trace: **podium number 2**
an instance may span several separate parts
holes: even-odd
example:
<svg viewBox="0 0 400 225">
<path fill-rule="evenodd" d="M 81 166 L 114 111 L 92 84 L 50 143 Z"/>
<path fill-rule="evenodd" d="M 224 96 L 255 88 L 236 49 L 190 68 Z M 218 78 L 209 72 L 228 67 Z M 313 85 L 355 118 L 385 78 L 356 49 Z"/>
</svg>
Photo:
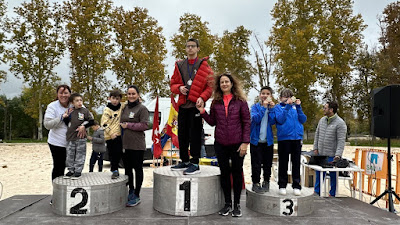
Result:
<svg viewBox="0 0 400 225">
<path fill-rule="evenodd" d="M 190 200 L 191 190 L 191 183 L 190 181 L 186 181 L 181 184 L 180 183 L 179 190 L 184 190 L 184 211 L 190 211 L 190 204 L 191 198 Z"/>
<path fill-rule="evenodd" d="M 85 189 L 81 188 L 74 188 L 76 189 L 72 190 L 71 195 L 70 197 L 75 198 L 76 194 L 80 194 L 82 195 L 82 199 L 81 202 L 80 202 L 74 206 L 70 208 L 70 214 L 85 214 L 87 213 L 87 209 L 80 209 L 84 207 L 85 207 L 88 201 L 88 194 Z"/>
<path fill-rule="evenodd" d="M 293 214 L 294 210 L 293 207 L 294 209 L 294 204 L 293 200 L 289 199 L 284 199 L 282 202 L 286 204 L 286 210 L 288 211 L 284 211 L 281 213 L 287 216 L 289 216 Z"/>
</svg>

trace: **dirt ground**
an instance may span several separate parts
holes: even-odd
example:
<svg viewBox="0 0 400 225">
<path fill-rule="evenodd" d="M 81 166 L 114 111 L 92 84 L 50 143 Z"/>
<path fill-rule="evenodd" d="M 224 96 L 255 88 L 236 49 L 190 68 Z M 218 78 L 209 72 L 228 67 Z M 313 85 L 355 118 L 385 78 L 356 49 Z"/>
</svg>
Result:
<svg viewBox="0 0 400 225">
<path fill-rule="evenodd" d="M 52 194 L 51 172 L 52 168 L 52 160 L 50 151 L 47 144 L 12 144 L 2 143 L 0 146 L 0 200 L 16 195 Z M 146 165 L 144 168 L 144 178 L 143 187 L 153 187 L 153 167 Z M 244 167 L 245 185 L 251 185 L 251 172 L 250 153 L 245 158 Z M 339 191 L 338 196 L 350 196 L 349 186 L 347 181 L 339 181 Z M 354 158 L 355 153 L 355 149 L 360 147 L 346 146 L 343 156 L 350 159 Z M 87 144 L 87 156 L 85 166 L 83 172 L 88 172 L 88 162 L 92 151 L 91 144 Z M 104 165 L 103 172 L 109 173 L 110 163 L 104 160 Z M 376 198 L 363 194 L 363 201 L 369 202 Z M 304 145 L 302 149 L 307 151 L 312 149 L 312 145 Z M 385 208 L 385 202 L 380 200 L 376 206 Z M 393 174 L 396 174 L 395 166 L 393 161 Z M 396 211 L 400 211 L 399 205 L 395 205 Z M 400 152 L 400 149 L 393 149 L 393 152 Z M 381 190 L 386 189 L 383 185 Z M 122 168 L 120 173 L 124 173 Z M 96 165 L 95 171 L 98 169 Z M 395 187 L 395 183 L 392 185 Z"/>
</svg>

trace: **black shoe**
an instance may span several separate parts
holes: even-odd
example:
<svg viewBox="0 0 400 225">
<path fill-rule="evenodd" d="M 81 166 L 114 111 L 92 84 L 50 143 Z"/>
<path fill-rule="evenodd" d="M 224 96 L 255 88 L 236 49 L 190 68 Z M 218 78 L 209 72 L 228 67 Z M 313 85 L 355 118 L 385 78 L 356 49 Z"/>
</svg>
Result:
<svg viewBox="0 0 400 225">
<path fill-rule="evenodd" d="M 258 183 L 253 183 L 252 187 L 252 191 L 254 191 L 256 193 L 260 194 L 264 193 L 264 191 L 260 184 Z"/>
<path fill-rule="evenodd" d="M 75 173 L 70 171 L 65 175 L 62 177 L 65 179 L 70 179 L 74 174 Z"/>
<path fill-rule="evenodd" d="M 183 173 L 184 175 L 188 175 L 199 174 L 200 172 L 200 168 L 198 164 L 196 164 L 190 163 L 188 167 Z"/>
<path fill-rule="evenodd" d="M 232 212 L 232 217 L 241 217 L 242 215 L 241 209 L 239 204 L 235 204 L 234 207 L 233 211 Z"/>
<path fill-rule="evenodd" d="M 81 173 L 75 172 L 77 173 L 73 173 L 75 174 L 71 177 L 72 180 L 76 180 L 80 178 L 81 177 Z"/>
<path fill-rule="evenodd" d="M 189 163 L 182 162 L 178 163 L 178 164 L 171 167 L 171 170 L 176 171 L 186 170 L 189 166 Z"/>
<path fill-rule="evenodd" d="M 262 186 L 263 191 L 265 192 L 269 192 L 270 186 L 270 182 L 267 182 L 263 181 Z"/>
<path fill-rule="evenodd" d="M 225 216 L 229 215 L 230 211 L 231 213 L 232 208 L 231 204 L 225 204 L 224 208 L 223 208 L 219 211 L 219 215 Z"/>
</svg>

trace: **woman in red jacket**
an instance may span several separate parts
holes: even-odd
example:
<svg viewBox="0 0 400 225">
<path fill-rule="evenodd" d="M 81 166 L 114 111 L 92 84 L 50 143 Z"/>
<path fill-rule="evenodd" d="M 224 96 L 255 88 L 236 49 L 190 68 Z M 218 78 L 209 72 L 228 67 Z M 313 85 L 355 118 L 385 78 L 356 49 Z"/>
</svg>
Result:
<svg viewBox="0 0 400 225">
<path fill-rule="evenodd" d="M 243 173 L 243 161 L 247 151 L 250 140 L 250 124 L 251 126 L 250 114 L 246 98 L 242 90 L 241 85 L 235 77 L 229 74 L 223 74 L 216 77 L 213 97 L 214 99 L 210 108 L 210 115 L 204 110 L 204 103 L 196 105 L 202 116 L 209 125 L 216 126 L 215 131 L 215 141 L 214 146 L 218 161 L 221 173 L 221 186 L 223 190 L 225 198 L 225 207 L 219 211 L 220 215 L 226 216 L 232 211 L 232 217 L 239 217 L 242 215 L 239 203 L 243 184 L 242 171 Z M 233 211 L 232 208 L 231 185 L 230 178 L 231 173 L 233 178 L 234 200 Z M 229 160 L 233 161 L 231 166 Z"/>
</svg>

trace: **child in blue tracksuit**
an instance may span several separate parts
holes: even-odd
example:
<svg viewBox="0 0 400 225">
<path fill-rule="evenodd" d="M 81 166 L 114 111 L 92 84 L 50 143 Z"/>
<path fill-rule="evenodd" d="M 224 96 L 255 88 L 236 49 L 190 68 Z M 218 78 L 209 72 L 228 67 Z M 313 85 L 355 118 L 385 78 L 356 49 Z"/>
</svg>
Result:
<svg viewBox="0 0 400 225">
<path fill-rule="evenodd" d="M 269 192 L 269 188 L 273 155 L 273 137 L 272 126 L 275 122 L 274 108 L 275 104 L 272 100 L 273 89 L 267 86 L 261 88 L 259 97 L 261 102 L 254 104 L 251 108 L 251 123 L 250 146 L 252 173 L 252 181 L 253 183 L 252 190 L 257 193 Z M 262 185 L 260 184 L 261 168 L 263 168 L 264 179 Z"/>
<path fill-rule="evenodd" d="M 301 145 L 304 130 L 303 125 L 307 119 L 306 115 L 302 111 L 300 99 L 295 99 L 293 96 L 293 92 L 289 89 L 283 89 L 280 94 L 280 104 L 275 106 L 275 117 L 277 130 L 278 148 L 279 163 L 278 176 L 279 194 L 286 195 L 286 188 L 288 181 L 288 176 L 287 172 L 288 168 L 289 154 L 291 155 L 293 184 L 292 184 L 294 195 L 301 195 L 300 174 L 300 167 Z"/>
</svg>

